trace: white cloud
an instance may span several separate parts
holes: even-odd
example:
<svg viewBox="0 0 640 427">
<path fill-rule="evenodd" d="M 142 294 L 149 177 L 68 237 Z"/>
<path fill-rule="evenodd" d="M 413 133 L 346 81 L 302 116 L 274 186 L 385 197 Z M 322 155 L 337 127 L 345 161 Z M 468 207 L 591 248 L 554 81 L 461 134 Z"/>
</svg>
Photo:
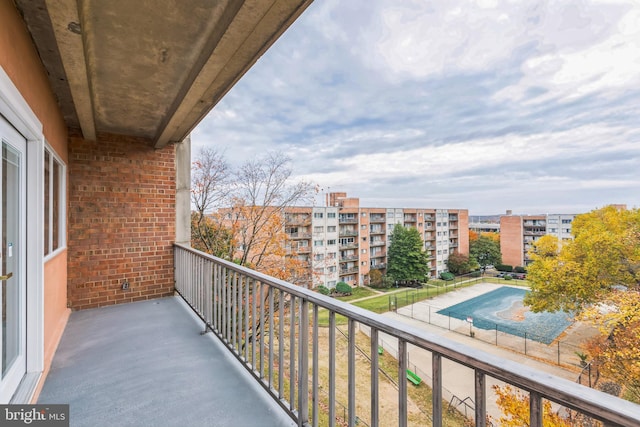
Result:
<svg viewBox="0 0 640 427">
<path fill-rule="evenodd" d="M 574 19 L 573 25 L 569 25 L 569 29 L 562 29 L 564 23 L 569 22 L 569 18 L 561 18 L 567 14 L 547 15 L 556 18 L 538 30 L 538 39 L 545 44 L 543 52 L 526 60 L 521 67 L 522 77 L 517 84 L 505 88 L 495 96 L 495 100 L 504 100 L 538 103 L 554 100 L 565 102 L 591 94 L 603 92 L 605 97 L 640 83 L 640 11 L 637 7 L 623 12 L 617 9 L 605 14 L 601 9 L 595 8 L 584 11 L 574 11 L 581 21 Z M 543 88 L 547 91 L 540 96 L 527 101 L 528 91 L 534 88 Z M 588 44 L 590 36 L 606 33 L 606 27 L 612 32 L 603 40 Z M 592 27 L 601 30 L 595 32 Z"/>
<path fill-rule="evenodd" d="M 194 155 L 200 145 L 213 144 L 226 149 L 227 155 L 235 165 L 264 151 L 279 149 L 293 157 L 294 172 L 335 191 L 346 191 L 375 205 L 465 207 L 477 212 L 525 207 L 531 212 L 600 206 L 613 202 L 640 203 L 637 185 L 640 181 L 640 132 L 637 125 L 640 114 L 640 3 L 630 1 L 498 0 L 436 0 L 432 1 L 328 0 L 314 2 L 293 27 L 268 51 L 193 133 Z"/>
</svg>

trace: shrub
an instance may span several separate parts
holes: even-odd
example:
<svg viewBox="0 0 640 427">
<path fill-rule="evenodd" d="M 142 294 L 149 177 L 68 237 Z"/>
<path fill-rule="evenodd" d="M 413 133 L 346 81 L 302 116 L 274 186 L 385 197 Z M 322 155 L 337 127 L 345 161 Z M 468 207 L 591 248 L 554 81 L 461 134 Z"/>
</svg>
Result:
<svg viewBox="0 0 640 427">
<path fill-rule="evenodd" d="M 499 264 L 495 266 L 496 270 L 501 271 L 507 272 L 511 272 L 513 271 L 513 267 L 510 265 Z"/>
<path fill-rule="evenodd" d="M 443 272 L 442 274 L 441 272 L 440 278 L 443 280 L 450 281 L 448 280 L 453 280 L 455 279 L 455 275 L 453 273 L 447 272 Z"/>
<path fill-rule="evenodd" d="M 329 295 L 330 293 L 330 292 L 329 288 L 325 287 L 324 285 L 320 285 L 317 289 L 318 292 L 324 295 Z"/>
<path fill-rule="evenodd" d="M 510 275 L 508 274 L 504 276 L 503 279 L 506 280 L 510 280 L 514 278 Z"/>
<path fill-rule="evenodd" d="M 526 273 L 526 269 L 524 267 L 520 266 L 516 266 L 514 269 L 514 272 L 519 273 Z"/>
<path fill-rule="evenodd" d="M 352 292 L 352 288 L 346 283 L 341 281 L 336 284 L 336 288 L 335 288 L 337 292 L 345 294 L 349 294 Z"/>
</svg>

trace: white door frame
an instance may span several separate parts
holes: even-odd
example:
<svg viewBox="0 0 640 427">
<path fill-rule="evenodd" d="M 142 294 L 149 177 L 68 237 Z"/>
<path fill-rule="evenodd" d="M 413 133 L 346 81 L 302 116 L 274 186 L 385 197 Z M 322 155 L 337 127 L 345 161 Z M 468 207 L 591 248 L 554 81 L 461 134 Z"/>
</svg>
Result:
<svg viewBox="0 0 640 427">
<path fill-rule="evenodd" d="M 15 286 L 19 303 L 18 307 L 8 308 L 12 305 L 0 301 L 10 311 L 17 310 L 18 329 L 19 337 L 16 358 L 8 361 L 7 371 L 3 373 L 2 386 L 4 395 L 3 401 L 11 398 L 26 373 L 26 279 L 26 223 L 21 220 L 22 215 L 26 215 L 26 167 L 25 163 L 26 155 L 26 141 L 2 116 L 0 124 L 2 145 L 3 152 L 6 145 L 9 150 L 18 156 L 18 162 L 14 164 L 18 173 L 17 180 L 7 183 L 7 193 L 0 192 L 0 203 L 8 212 L 1 212 L 3 217 L 9 218 L 9 211 L 16 208 L 3 200 L 12 193 L 16 193 L 12 197 L 18 197 L 17 217 L 15 217 L 17 224 L 9 224 L 6 229 L 10 236 L 12 232 L 17 233 L 11 241 L 0 232 L 0 237 L 3 242 L 7 242 L 7 246 L 0 249 L 0 256 L 7 260 L 7 267 L 2 270 L 2 274 L 7 275 L 11 274 L 12 278 L 7 277 L 6 282 L 2 286 Z M 10 167 L 11 157 L 7 158 L 6 165 L 3 153 L 0 172 L 4 176 L 4 166 Z M 11 331 L 7 331 L 7 341 L 14 341 L 11 337 Z M 14 192 L 16 187 L 20 193 Z M 4 315 L 1 308 L 0 314 Z M 12 393 L 7 397 L 7 392 Z M 9 189 L 9 185 L 15 189 Z M 8 243 L 12 241 L 16 245 Z M 8 298 L 12 298 L 8 293 Z"/>
<path fill-rule="evenodd" d="M 43 284 L 44 270 L 43 260 L 44 248 L 44 181 L 43 177 L 44 147 L 43 126 L 22 96 L 2 67 L 0 65 L 0 113 L 26 140 L 26 206 L 27 247 L 26 270 L 26 290 L 27 294 L 26 305 L 26 374 L 39 378 L 44 368 L 44 288 Z M 28 403 L 31 399 L 38 381 L 29 381 L 27 385 L 31 390 L 19 390 L 25 401 L 13 403 Z"/>
</svg>

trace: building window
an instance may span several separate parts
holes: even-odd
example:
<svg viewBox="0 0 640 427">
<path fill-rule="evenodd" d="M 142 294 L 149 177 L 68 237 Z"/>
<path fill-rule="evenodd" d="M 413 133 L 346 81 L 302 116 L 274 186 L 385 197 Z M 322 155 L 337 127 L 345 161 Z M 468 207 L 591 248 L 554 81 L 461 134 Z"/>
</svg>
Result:
<svg viewBox="0 0 640 427">
<path fill-rule="evenodd" d="M 323 233 L 324 231 L 324 227 L 322 226 L 314 226 L 314 233 Z"/>
<path fill-rule="evenodd" d="M 334 212 L 328 212 L 327 214 L 327 218 L 336 218 L 336 213 Z"/>
<path fill-rule="evenodd" d="M 562 224 L 569 224 L 573 221 L 572 220 L 568 219 L 562 219 Z"/>
<path fill-rule="evenodd" d="M 324 241 L 322 240 L 314 240 L 314 245 L 315 247 L 322 246 L 324 245 Z"/>
<path fill-rule="evenodd" d="M 50 149 L 46 146 L 44 156 L 44 255 L 54 252 L 65 245 L 65 212 L 64 193 L 66 172 L 64 165 Z"/>
<path fill-rule="evenodd" d="M 317 212 L 315 213 L 314 214 L 314 218 L 321 219 L 323 218 L 323 213 L 321 212 Z"/>
<path fill-rule="evenodd" d="M 331 253 L 327 253 L 327 259 L 330 259 L 331 260 L 336 258 L 336 253 L 332 252 Z"/>
<path fill-rule="evenodd" d="M 336 239 L 331 239 L 327 240 L 327 245 L 335 245 L 336 243 Z"/>
<path fill-rule="evenodd" d="M 366 212 L 362 212 L 361 215 L 363 217 L 367 216 L 366 215 Z"/>
<path fill-rule="evenodd" d="M 361 227 L 362 230 L 366 230 L 367 225 L 366 224 L 362 224 Z"/>
<path fill-rule="evenodd" d="M 336 271 L 336 267 L 334 266 L 331 266 L 327 267 L 327 272 L 330 273 L 335 273 Z"/>
<path fill-rule="evenodd" d="M 336 232 L 336 226 L 328 226 L 327 228 L 327 232 Z"/>
<path fill-rule="evenodd" d="M 314 256 L 314 260 L 319 261 L 325 260 L 324 259 L 324 254 L 315 254 Z"/>
</svg>

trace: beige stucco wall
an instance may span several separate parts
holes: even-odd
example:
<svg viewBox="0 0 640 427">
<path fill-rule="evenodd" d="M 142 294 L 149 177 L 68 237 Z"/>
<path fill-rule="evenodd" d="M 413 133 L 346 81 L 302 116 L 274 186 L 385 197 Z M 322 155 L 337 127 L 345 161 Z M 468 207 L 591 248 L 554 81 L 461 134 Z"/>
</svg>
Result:
<svg viewBox="0 0 640 427">
<path fill-rule="evenodd" d="M 46 73 L 24 24 L 12 1 L 8 0 L 0 0 L 0 65 L 11 79 L 42 124 L 45 139 L 65 164 L 68 158 L 67 153 L 67 129 L 48 81 Z M 44 347 L 45 375 L 47 372 L 70 313 L 67 307 L 67 253 L 64 249 L 44 265 Z"/>
</svg>

